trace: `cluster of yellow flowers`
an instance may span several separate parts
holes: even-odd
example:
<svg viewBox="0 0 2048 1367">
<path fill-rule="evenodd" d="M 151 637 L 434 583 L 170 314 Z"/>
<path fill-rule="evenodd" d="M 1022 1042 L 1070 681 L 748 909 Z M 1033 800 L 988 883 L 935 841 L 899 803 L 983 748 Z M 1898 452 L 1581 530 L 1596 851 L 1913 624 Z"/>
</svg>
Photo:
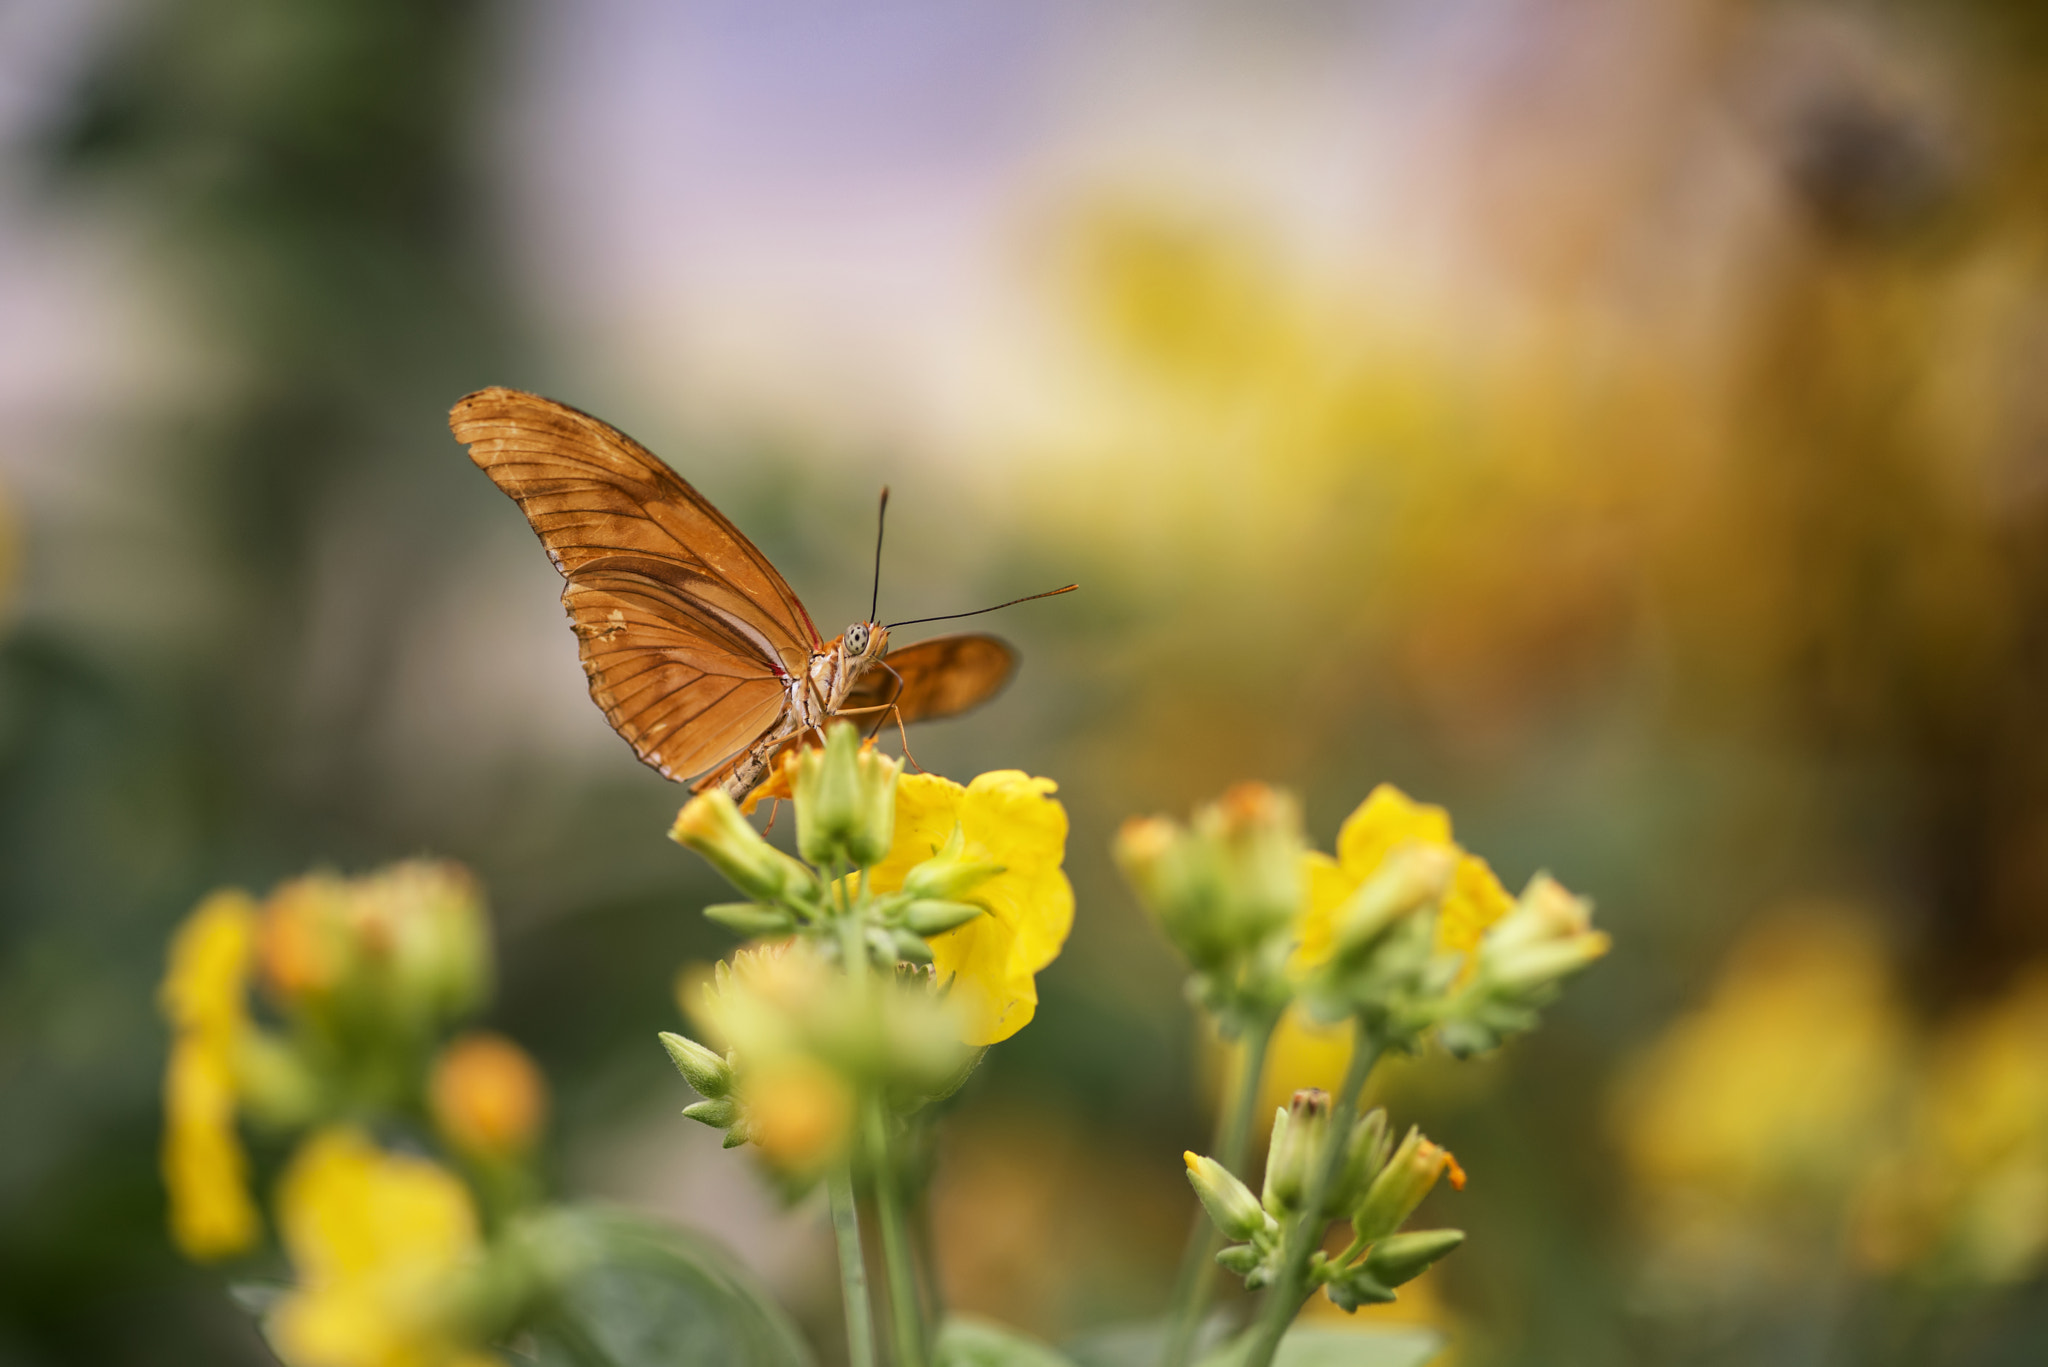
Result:
<svg viewBox="0 0 2048 1367">
<path fill-rule="evenodd" d="M 1833 1265 L 1833 1248 L 1845 1245 L 1865 1274 L 1933 1289 L 1992 1288 L 2021 1280 L 2048 1264 L 2048 974 L 2023 974 L 2005 994 L 1927 1035 L 1916 1028 L 1894 985 L 1880 941 L 1869 921 L 1847 909 L 1806 907 L 1770 920 L 1739 942 L 1706 1002 L 1646 1049 L 1616 1091 L 1613 1124 L 1639 1186 L 1659 1280 L 1673 1296 L 1687 1287 L 1746 1285 L 1757 1297 L 1802 1284 L 1801 1269 Z"/>
<path fill-rule="evenodd" d="M 672 1058 L 706 1100 L 690 1108 L 693 1117 L 727 1130 L 728 1144 L 751 1141 L 776 1170 L 795 1178 L 814 1178 L 849 1155 L 863 1095 L 886 1097 L 893 1113 L 906 1114 L 960 1084 L 981 1050 L 1012 1036 L 1036 1014 L 1036 975 L 1056 958 L 1071 928 L 1075 902 L 1063 865 L 1068 822 L 1052 781 L 1011 770 L 984 773 L 965 785 L 933 774 L 906 774 L 843 725 L 832 729 L 825 748 L 791 753 L 769 787 L 796 803 L 801 864 L 767 845 L 715 790 L 696 798 L 680 812 L 671 835 L 704 855 L 755 902 L 707 913 L 764 939 L 717 968 L 713 985 L 688 1004 L 697 1023 L 724 1049 L 723 1057 L 680 1035 L 663 1036 Z M 887 976 L 871 983 L 860 959 Z"/>
<path fill-rule="evenodd" d="M 1165 1367 L 1184 1367 L 1206 1302 L 1209 1257 L 1268 1295 L 1261 1318 L 1234 1352 L 1250 1367 L 1270 1364 L 1299 1307 L 1318 1289 L 1343 1311 L 1396 1299 L 1396 1290 L 1461 1244 L 1460 1230 L 1400 1230 L 1442 1174 L 1462 1188 L 1464 1176 L 1449 1152 L 1414 1130 L 1395 1148 L 1382 1111 L 1357 1118 L 1356 1105 L 1372 1065 L 1384 1051 L 1410 1051 L 1431 1036 L 1462 1057 L 1530 1027 L 1561 981 L 1605 954 L 1609 937 L 1591 928 L 1590 906 L 1541 873 L 1513 898 L 1483 860 L 1455 843 L 1448 814 L 1382 784 L 1342 824 L 1334 857 L 1307 848 L 1294 800 L 1260 785 L 1239 785 L 1183 826 L 1162 816 L 1132 820 L 1117 837 L 1117 858 L 1135 890 L 1190 966 L 1192 995 L 1244 1052 L 1216 1138 L 1217 1156 L 1186 1155 L 1189 1177 L 1219 1233 L 1233 1242 L 1219 1251 L 1205 1235 L 1192 1242 L 1176 1295 Z M 1239 1176 L 1254 1115 L 1271 1101 L 1261 1089 L 1275 1041 L 1311 1041 L 1343 1075 L 1333 1089 L 1302 1088 L 1276 1113 L 1260 1197 Z M 1337 1256 L 1320 1251 L 1325 1227 L 1333 1218 L 1352 1221 L 1355 1239 Z"/>
<path fill-rule="evenodd" d="M 443 1039 L 444 1030 L 485 996 L 489 964 L 480 898 L 468 874 L 450 865 L 414 861 L 353 881 L 322 873 L 286 883 L 261 904 L 237 889 L 212 894 L 193 912 L 172 940 L 160 1001 L 173 1033 L 165 1081 L 163 1162 L 173 1239 L 189 1258 L 212 1261 L 250 1252 L 264 1235 L 241 1123 L 272 1133 L 303 1132 L 276 1185 L 275 1223 L 296 1280 L 265 1316 L 272 1347 L 293 1367 L 464 1367 L 482 1361 L 459 1314 L 461 1282 L 483 1255 L 478 1205 L 469 1185 L 448 1165 L 379 1148 L 355 1119 L 398 1116 L 425 1109 L 447 1150 L 482 1180 L 520 1164 L 538 1139 L 545 1113 L 545 1087 L 533 1062 L 510 1040 L 477 1032 Z M 279 1024 L 259 1023 L 250 996 L 259 982 Z"/>
</svg>

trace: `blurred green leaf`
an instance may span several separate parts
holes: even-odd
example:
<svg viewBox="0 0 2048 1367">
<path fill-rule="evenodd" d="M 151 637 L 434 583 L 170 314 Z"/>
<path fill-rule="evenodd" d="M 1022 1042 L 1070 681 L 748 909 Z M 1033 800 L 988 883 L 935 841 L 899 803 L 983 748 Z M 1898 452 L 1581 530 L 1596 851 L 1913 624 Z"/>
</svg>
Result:
<svg viewBox="0 0 2048 1367">
<path fill-rule="evenodd" d="M 1092 1331 L 1066 1344 L 1066 1351 L 1078 1367 L 1156 1367 L 1162 1357 L 1168 1325 L 1165 1320 L 1149 1320 L 1113 1325 Z M 1204 1355 L 1224 1340 L 1230 1327 L 1230 1318 L 1221 1311 L 1210 1315 L 1196 1335 L 1194 1352 Z"/>
<path fill-rule="evenodd" d="M 576 1212 L 578 1236 L 589 1240 L 590 1261 L 570 1278 L 548 1315 L 535 1327 L 533 1360 L 542 1367 L 685 1367 L 711 1363 L 723 1367 L 812 1367 L 812 1354 L 789 1318 L 729 1253 L 699 1236 L 637 1216 L 609 1210 L 585 1209 Z"/>
<path fill-rule="evenodd" d="M 936 1356 L 939 1367 L 1072 1367 L 1071 1361 L 1053 1348 L 1000 1325 L 973 1318 L 953 1317 L 946 1322 L 939 1333 Z"/>
<path fill-rule="evenodd" d="M 1282 1340 L 1273 1367 L 1423 1367 L 1441 1353 L 1446 1341 L 1442 1334 L 1425 1328 L 1398 1328 L 1374 1329 L 1296 1327 Z M 1247 1331 L 1201 1362 L 1200 1367 L 1235 1367 L 1251 1342 L 1252 1331 Z"/>
</svg>

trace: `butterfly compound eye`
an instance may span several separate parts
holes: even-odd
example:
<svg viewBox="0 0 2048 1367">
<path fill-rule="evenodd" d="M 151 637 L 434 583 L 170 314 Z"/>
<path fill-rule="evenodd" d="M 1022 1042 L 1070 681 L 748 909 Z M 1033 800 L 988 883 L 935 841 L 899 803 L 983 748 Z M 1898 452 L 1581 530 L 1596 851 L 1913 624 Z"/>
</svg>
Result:
<svg viewBox="0 0 2048 1367">
<path fill-rule="evenodd" d="M 865 654 L 868 643 L 868 626 L 864 623 L 856 623 L 848 628 L 845 634 L 845 646 L 848 654 L 856 656 Z"/>
</svg>

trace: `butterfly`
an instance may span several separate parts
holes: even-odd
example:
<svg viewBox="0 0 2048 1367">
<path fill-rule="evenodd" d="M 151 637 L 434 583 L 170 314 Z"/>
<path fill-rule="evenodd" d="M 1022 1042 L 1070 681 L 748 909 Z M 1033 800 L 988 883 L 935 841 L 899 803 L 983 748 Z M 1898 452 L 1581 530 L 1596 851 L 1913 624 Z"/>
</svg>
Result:
<svg viewBox="0 0 2048 1367">
<path fill-rule="evenodd" d="M 705 498 L 642 445 L 589 414 L 537 395 L 495 386 L 465 396 L 450 410 L 450 428 L 477 465 L 518 504 L 566 583 L 563 594 L 592 698 L 644 763 L 700 792 L 718 786 L 740 802 L 767 778 L 780 754 L 844 715 L 902 722 L 954 716 L 995 696 L 1016 672 L 1017 653 L 994 635 L 959 632 L 888 651 L 891 628 L 944 618 L 881 624 L 874 613 L 825 642 L 799 598 L 762 552 Z M 1016 602 L 1072 591 L 1071 585 Z"/>
</svg>

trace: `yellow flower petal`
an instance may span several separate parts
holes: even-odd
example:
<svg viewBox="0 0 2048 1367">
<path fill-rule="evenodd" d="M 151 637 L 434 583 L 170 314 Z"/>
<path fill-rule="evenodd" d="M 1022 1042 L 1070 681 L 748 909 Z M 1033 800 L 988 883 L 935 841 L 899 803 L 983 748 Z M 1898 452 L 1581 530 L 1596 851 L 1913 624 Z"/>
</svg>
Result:
<svg viewBox="0 0 2048 1367">
<path fill-rule="evenodd" d="M 273 1346 L 292 1367 L 447 1367 L 474 1360 L 475 1349 L 452 1335 L 446 1315 L 451 1278 L 476 1256 L 479 1244 L 477 1214 L 467 1189 L 452 1173 L 427 1159 L 383 1152 L 356 1130 L 339 1126 L 318 1133 L 298 1151 L 278 1188 L 279 1223 L 299 1284 L 271 1313 L 265 1325 Z"/>
<path fill-rule="evenodd" d="M 181 926 L 171 941 L 168 969 L 158 999 L 175 1032 L 164 1081 L 165 1128 L 160 1162 L 169 1198 L 169 1219 L 173 1240 L 184 1255 L 205 1262 L 248 1250 L 260 1237 L 261 1219 L 248 1190 L 248 1160 L 236 1130 L 235 1050 L 246 1028 L 246 988 L 255 937 L 255 905 L 244 893 L 229 891 L 212 894 Z"/>
<path fill-rule="evenodd" d="M 1436 943 L 1439 951 L 1469 953 L 1477 949 L 1485 931 L 1514 908 L 1514 899 L 1501 884 L 1484 859 L 1464 853 L 1459 859 L 1450 889 L 1443 902 L 1437 926 Z"/>
<path fill-rule="evenodd" d="M 1389 783 L 1378 784 L 1340 828 L 1337 844 L 1337 859 L 1354 888 L 1365 880 L 1395 846 L 1409 840 L 1453 848 L 1450 818 L 1443 807 L 1415 802 Z"/>
<path fill-rule="evenodd" d="M 1034 975 L 1056 958 L 1071 928 L 1074 906 L 1072 889 L 1061 867 L 1068 824 L 1064 808 L 1050 796 L 1057 788 L 1053 781 L 1008 770 L 982 774 L 965 787 L 933 774 L 904 775 L 899 781 L 895 837 L 889 854 L 871 873 L 877 891 L 898 891 L 910 868 L 935 854 L 959 827 L 966 857 L 1000 865 L 1004 869 L 964 897 L 988 913 L 931 941 L 935 966 L 964 1011 L 966 1043 L 982 1047 L 1012 1036 L 1034 1017 L 1037 998 Z"/>
<path fill-rule="evenodd" d="M 1334 941 L 1335 913 L 1356 888 L 1359 880 L 1351 879 L 1337 860 L 1318 851 L 1308 851 L 1304 857 L 1305 901 L 1297 927 L 1298 941 L 1291 964 L 1296 971 L 1305 971 L 1328 959 Z"/>
</svg>

